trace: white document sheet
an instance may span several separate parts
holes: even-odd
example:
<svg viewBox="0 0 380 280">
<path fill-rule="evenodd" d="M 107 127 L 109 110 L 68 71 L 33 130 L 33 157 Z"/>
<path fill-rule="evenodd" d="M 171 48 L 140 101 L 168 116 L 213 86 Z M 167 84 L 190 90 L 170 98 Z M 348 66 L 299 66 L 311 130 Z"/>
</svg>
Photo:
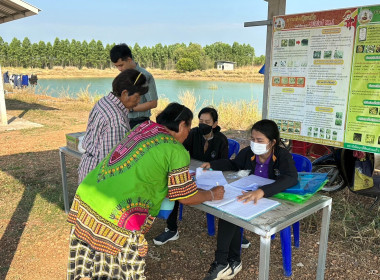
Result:
<svg viewBox="0 0 380 280">
<path fill-rule="evenodd" d="M 276 180 L 269 179 L 254 175 L 249 175 L 249 176 L 241 178 L 242 179 L 237 180 L 230 184 L 231 186 L 248 191 L 256 190 L 258 187 L 269 184 L 274 182 Z"/>
<path fill-rule="evenodd" d="M 216 186 L 214 185 L 209 185 L 199 184 L 197 181 L 196 183 L 197 187 L 200 189 L 207 190 L 207 191 L 212 189 L 212 188 Z"/>
<path fill-rule="evenodd" d="M 249 220 L 281 204 L 274 200 L 263 198 L 258 200 L 257 204 L 250 202 L 246 204 L 237 200 L 237 196 L 241 195 L 243 191 L 256 190 L 258 187 L 272 183 L 274 180 L 260 177 L 255 175 L 251 175 L 242 178 L 230 184 L 228 184 L 221 171 L 214 171 L 204 170 L 201 168 L 196 168 L 196 183 L 198 187 L 205 190 L 209 190 L 217 185 L 223 185 L 225 189 L 224 199 L 220 200 L 202 202 L 204 204 L 210 206 L 237 217 L 245 220 Z"/>
<path fill-rule="evenodd" d="M 203 185 L 214 186 L 221 185 L 223 186 L 227 184 L 227 182 L 222 172 L 223 171 L 217 171 L 205 170 L 202 168 L 197 168 L 196 171 L 196 181 L 197 185 Z"/>
<path fill-rule="evenodd" d="M 252 202 L 245 204 L 243 202 L 235 201 L 225 204 L 217 208 L 234 216 L 241 218 L 245 220 L 249 220 L 266 212 L 281 204 L 277 201 L 265 198 L 263 198 L 258 200 L 257 205 Z"/>
<path fill-rule="evenodd" d="M 222 200 L 218 200 L 210 201 L 203 202 L 203 204 L 209 205 L 209 206 L 217 208 L 223 205 L 231 202 L 237 199 L 237 196 L 242 195 L 242 191 L 243 190 L 232 187 L 228 184 L 224 185 L 224 187 L 225 190 L 224 197 Z"/>
</svg>

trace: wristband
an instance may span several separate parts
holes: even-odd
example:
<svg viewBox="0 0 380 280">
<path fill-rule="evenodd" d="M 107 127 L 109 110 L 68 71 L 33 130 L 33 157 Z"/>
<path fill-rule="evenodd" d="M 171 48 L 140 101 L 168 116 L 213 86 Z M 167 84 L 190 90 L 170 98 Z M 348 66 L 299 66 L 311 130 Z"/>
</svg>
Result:
<svg viewBox="0 0 380 280">
<path fill-rule="evenodd" d="M 212 198 L 211 201 L 215 200 L 214 199 L 214 195 L 212 191 L 213 190 L 209 190 L 211 194 Z"/>
</svg>

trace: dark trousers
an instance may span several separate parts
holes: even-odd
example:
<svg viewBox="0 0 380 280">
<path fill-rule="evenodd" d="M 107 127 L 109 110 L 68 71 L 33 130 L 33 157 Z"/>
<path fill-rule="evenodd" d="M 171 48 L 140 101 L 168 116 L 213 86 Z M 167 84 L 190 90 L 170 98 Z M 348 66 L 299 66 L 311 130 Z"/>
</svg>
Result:
<svg viewBox="0 0 380 280">
<path fill-rule="evenodd" d="M 172 211 L 167 220 L 167 228 L 171 231 L 177 231 L 178 226 L 177 223 L 177 219 L 179 207 L 179 203 L 176 199 L 173 210 Z"/>
<path fill-rule="evenodd" d="M 140 124 L 144 122 L 145 121 L 149 120 L 149 118 L 147 117 L 139 117 L 137 118 L 133 118 L 129 119 L 130 127 L 131 129 L 137 125 L 138 124 Z"/>
<path fill-rule="evenodd" d="M 241 249 L 242 235 L 242 231 L 240 227 L 233 224 L 222 219 L 219 219 L 218 225 L 217 244 L 217 249 L 215 253 L 215 260 L 219 263 L 224 265 L 228 264 L 228 260 L 241 261 Z"/>
</svg>

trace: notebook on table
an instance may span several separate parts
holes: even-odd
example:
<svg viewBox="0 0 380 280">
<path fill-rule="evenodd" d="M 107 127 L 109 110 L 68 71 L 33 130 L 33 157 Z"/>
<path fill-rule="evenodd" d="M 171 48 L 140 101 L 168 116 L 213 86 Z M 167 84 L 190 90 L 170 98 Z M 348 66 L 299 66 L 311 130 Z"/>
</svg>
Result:
<svg viewBox="0 0 380 280">
<path fill-rule="evenodd" d="M 210 201 L 203 202 L 203 204 L 213 207 L 224 212 L 245 220 L 249 220 L 262 214 L 280 205 L 281 204 L 277 201 L 265 198 L 259 199 L 255 205 L 253 202 L 243 203 L 242 201 L 238 201 L 237 196 L 241 195 L 243 191 L 241 190 L 228 184 L 224 186 L 225 190 L 224 198 L 222 200 Z"/>
</svg>

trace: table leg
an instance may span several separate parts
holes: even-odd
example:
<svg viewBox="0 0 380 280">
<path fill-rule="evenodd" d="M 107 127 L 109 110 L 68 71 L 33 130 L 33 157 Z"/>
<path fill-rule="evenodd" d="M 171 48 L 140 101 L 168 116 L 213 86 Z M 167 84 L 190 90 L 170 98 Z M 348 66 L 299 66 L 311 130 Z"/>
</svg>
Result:
<svg viewBox="0 0 380 280">
<path fill-rule="evenodd" d="M 321 230 L 320 238 L 319 253 L 318 261 L 317 274 L 316 279 L 319 280 L 324 280 L 325 266 L 327 252 L 328 238 L 328 237 L 331 212 L 332 205 L 330 203 L 329 205 L 323 208 L 323 212 Z"/>
<path fill-rule="evenodd" d="M 60 157 L 61 169 L 62 185 L 63 189 L 63 192 L 64 208 L 67 215 L 69 211 L 68 191 L 67 182 L 66 161 L 65 158 L 65 154 L 60 150 L 59 153 Z"/>
<path fill-rule="evenodd" d="M 269 271 L 270 253 L 270 249 L 271 237 L 268 237 L 260 236 L 260 251 L 259 270 L 259 280 L 268 280 L 269 278 Z"/>
</svg>

